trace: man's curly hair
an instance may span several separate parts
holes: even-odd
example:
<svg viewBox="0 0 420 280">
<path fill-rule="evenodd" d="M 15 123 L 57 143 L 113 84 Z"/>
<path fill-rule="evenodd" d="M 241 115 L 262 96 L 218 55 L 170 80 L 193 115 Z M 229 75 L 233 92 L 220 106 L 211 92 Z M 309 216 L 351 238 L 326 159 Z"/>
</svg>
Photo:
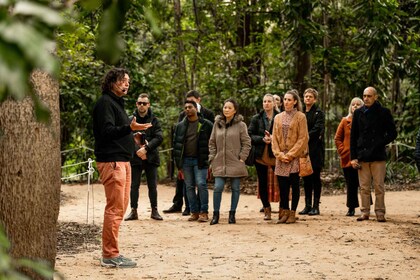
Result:
<svg viewBox="0 0 420 280">
<path fill-rule="evenodd" d="M 102 83 L 102 92 L 111 92 L 112 89 L 112 85 L 118 81 L 123 80 L 125 75 L 125 74 L 129 74 L 127 70 L 123 68 L 114 68 L 110 70 L 105 76 Z"/>
</svg>

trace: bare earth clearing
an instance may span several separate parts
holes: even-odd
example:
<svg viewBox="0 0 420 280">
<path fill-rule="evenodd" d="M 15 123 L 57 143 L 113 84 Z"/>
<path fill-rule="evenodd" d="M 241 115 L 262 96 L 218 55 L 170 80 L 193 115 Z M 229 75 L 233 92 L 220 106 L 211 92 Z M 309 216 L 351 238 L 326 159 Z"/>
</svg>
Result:
<svg viewBox="0 0 420 280">
<path fill-rule="evenodd" d="M 259 211 L 262 203 L 253 195 L 241 195 L 237 212 L 237 225 L 228 225 L 227 219 L 230 202 L 230 193 L 223 194 L 220 224 L 211 226 L 207 223 L 190 222 L 180 214 L 163 214 L 162 210 L 171 206 L 175 188 L 162 185 L 158 186 L 159 211 L 165 220 L 161 221 L 151 220 L 147 188 L 142 185 L 140 191 L 139 221 L 122 222 L 119 241 L 121 253 L 137 261 L 138 267 L 129 269 L 117 269 L 101 268 L 99 261 L 101 255 L 100 236 L 105 198 L 102 185 L 96 183 L 89 195 L 91 200 L 94 195 L 94 210 L 90 200 L 89 222 L 87 226 L 87 185 L 62 185 L 63 200 L 59 217 L 60 227 L 67 235 L 60 234 L 56 269 L 67 279 L 122 279 L 126 280 L 137 279 L 406 279 L 420 279 L 420 196 L 419 187 L 412 191 L 386 192 L 387 223 L 377 223 L 373 214 L 368 222 L 357 222 L 355 217 L 346 217 L 345 195 L 322 196 L 321 216 L 300 216 L 298 223 L 289 225 L 263 221 L 263 216 Z M 74 235 L 85 241 L 80 248 L 73 243 Z M 302 195 L 298 209 L 303 208 L 304 199 Z M 212 211 L 212 191 L 210 191 L 210 211 Z M 271 203 L 274 209 L 278 208 L 277 203 Z M 92 225 L 92 212 L 94 212 L 94 225 Z"/>
</svg>

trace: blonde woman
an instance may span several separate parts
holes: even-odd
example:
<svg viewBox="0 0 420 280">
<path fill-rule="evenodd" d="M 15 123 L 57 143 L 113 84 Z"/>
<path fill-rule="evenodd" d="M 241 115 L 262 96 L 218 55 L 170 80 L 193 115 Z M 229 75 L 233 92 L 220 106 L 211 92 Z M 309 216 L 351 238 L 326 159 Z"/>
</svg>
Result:
<svg viewBox="0 0 420 280">
<path fill-rule="evenodd" d="M 255 166 L 258 178 L 258 191 L 264 210 L 264 220 L 271 220 L 271 207 L 269 197 L 269 187 L 268 180 L 269 169 L 274 170 L 275 159 L 271 149 L 271 136 L 274 118 L 278 113 L 275 109 L 274 99 L 272 94 L 265 94 L 263 98 L 263 109 L 257 114 L 252 117 L 248 129 L 248 133 L 255 148 L 255 155 L 256 159 Z M 263 161 L 264 152 L 266 152 L 267 162 Z M 271 172 L 272 176 L 273 177 L 273 172 Z"/>
<path fill-rule="evenodd" d="M 308 149 L 308 138 L 309 140 L 306 117 L 302 111 L 302 107 L 297 90 L 289 90 L 284 96 L 284 107 L 285 111 L 277 115 L 274 120 L 272 139 L 272 150 L 276 160 L 275 174 L 277 175 L 280 189 L 280 204 L 279 219 L 277 223 L 295 223 L 296 220 L 295 215 L 300 196 L 299 181 L 299 158 L 304 156 Z M 289 198 L 290 186 L 292 189 L 292 200 L 291 207 L 289 207 Z"/>
<path fill-rule="evenodd" d="M 364 105 L 363 100 L 357 97 L 352 99 L 349 108 L 348 115 L 345 117 L 343 117 L 338 127 L 334 138 L 338 153 L 340 157 L 340 163 L 343 170 L 347 188 L 347 201 L 346 205 L 348 209 L 346 216 L 355 216 L 355 208 L 359 207 L 358 196 L 359 181 L 358 176 L 358 171 L 352 167 L 351 163 L 350 154 L 350 135 L 352 123 L 353 115 L 354 111 Z"/>
</svg>

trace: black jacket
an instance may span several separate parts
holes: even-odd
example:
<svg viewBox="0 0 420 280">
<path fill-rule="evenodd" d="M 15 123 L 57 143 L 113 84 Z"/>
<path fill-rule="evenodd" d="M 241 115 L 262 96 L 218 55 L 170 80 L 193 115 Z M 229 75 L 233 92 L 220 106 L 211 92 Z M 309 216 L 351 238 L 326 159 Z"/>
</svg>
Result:
<svg viewBox="0 0 420 280">
<path fill-rule="evenodd" d="M 255 148 L 255 158 L 259 159 L 262 157 L 266 143 L 263 140 L 265 133 L 264 114 L 265 110 L 263 110 L 252 117 L 250 123 L 248 127 L 248 133 L 251 138 L 251 143 Z M 273 129 L 273 125 L 275 116 L 280 112 L 274 110 L 273 119 L 270 126 L 268 130 L 271 134 Z M 268 147 L 269 156 L 274 158 L 271 147 L 271 142 Z"/>
<path fill-rule="evenodd" d="M 101 162 L 128 161 L 132 158 L 132 154 L 134 149 L 134 141 L 131 133 L 130 122 L 128 117 L 124 109 L 124 98 L 116 96 L 113 92 L 104 92 L 95 105 L 93 112 L 93 129 L 95 141 L 95 151 L 96 161 Z"/>
<path fill-rule="evenodd" d="M 199 122 L 197 131 L 198 135 L 198 139 L 197 143 L 198 147 L 198 169 L 208 168 L 209 164 L 208 162 L 209 148 L 208 144 L 210 136 L 212 131 L 213 125 L 209 120 L 199 117 Z M 185 135 L 187 131 L 189 122 L 187 118 L 185 118 L 176 125 L 173 138 L 173 155 L 176 165 L 178 169 L 182 169 L 183 161 L 183 155 L 184 147 Z"/>
<path fill-rule="evenodd" d="M 351 130 L 350 141 L 350 145 L 351 159 L 357 159 L 364 162 L 382 161 L 386 160 L 386 153 L 385 146 L 394 140 L 398 136 L 393 118 L 389 109 L 382 107 L 380 103 L 376 101 L 370 108 L 363 106 L 355 111 L 354 113 Z"/>
<path fill-rule="evenodd" d="M 313 105 L 309 111 L 305 113 L 307 121 L 309 139 L 308 143 L 309 147 L 309 152 L 312 166 L 315 168 L 321 168 L 324 166 L 325 148 L 324 138 L 325 124 L 325 116 L 324 112 L 315 105 Z"/>
<path fill-rule="evenodd" d="M 160 161 L 158 147 L 162 144 L 163 140 L 163 135 L 161 127 L 159 120 L 155 117 L 150 108 L 149 108 L 146 116 L 142 117 L 138 114 L 138 110 L 136 109 L 133 114 L 134 117 L 136 117 L 136 123 L 151 123 L 153 126 L 144 131 L 145 137 L 148 143 L 145 147 L 147 151 L 147 161 L 146 159 L 147 164 L 152 164 L 158 166 L 160 165 Z M 133 158 L 131 161 L 131 165 L 138 165 L 143 163 L 143 160 L 134 153 L 140 148 L 136 144 L 135 146 Z"/>
</svg>

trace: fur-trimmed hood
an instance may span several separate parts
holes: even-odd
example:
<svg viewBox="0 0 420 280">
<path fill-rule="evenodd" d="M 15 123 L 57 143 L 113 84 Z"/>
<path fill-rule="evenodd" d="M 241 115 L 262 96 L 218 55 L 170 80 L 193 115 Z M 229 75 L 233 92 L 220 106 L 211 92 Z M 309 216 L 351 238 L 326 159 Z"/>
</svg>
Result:
<svg viewBox="0 0 420 280">
<path fill-rule="evenodd" d="M 224 116 L 218 115 L 215 118 L 215 124 L 217 124 L 219 128 L 226 127 L 226 121 Z M 243 116 L 239 114 L 236 114 L 232 120 L 229 124 L 229 126 L 233 125 L 240 122 L 244 120 Z"/>
</svg>

